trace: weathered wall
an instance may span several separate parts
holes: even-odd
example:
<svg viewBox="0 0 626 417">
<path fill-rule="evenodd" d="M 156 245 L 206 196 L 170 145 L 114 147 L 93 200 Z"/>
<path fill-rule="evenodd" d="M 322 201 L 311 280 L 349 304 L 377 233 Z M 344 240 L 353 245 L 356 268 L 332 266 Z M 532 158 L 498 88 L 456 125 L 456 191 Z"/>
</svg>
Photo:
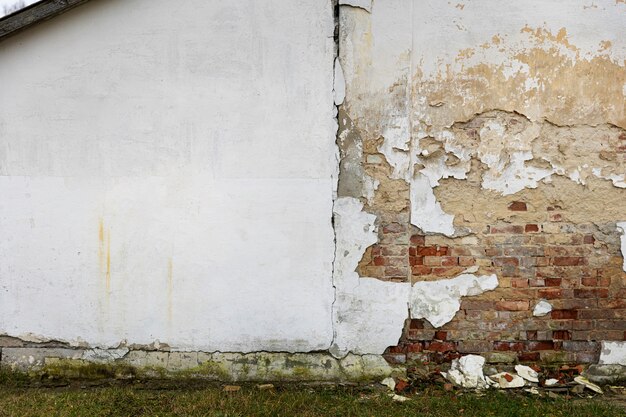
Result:
<svg viewBox="0 0 626 417">
<path fill-rule="evenodd" d="M 410 306 L 410 317 L 399 345 L 388 349 L 388 359 L 401 362 L 410 359 L 448 359 L 463 353 L 480 353 L 495 361 L 538 360 L 597 362 L 602 340 L 623 341 L 626 335 L 626 280 L 620 250 L 621 223 L 626 217 L 626 4 L 610 0 L 590 3 L 581 1 L 519 2 L 464 1 L 456 2 L 394 0 L 371 3 L 371 8 L 347 7 L 341 9 L 340 57 L 346 81 L 346 99 L 339 115 L 339 143 L 343 157 L 338 190 L 340 198 L 360 200 L 379 233 L 358 262 L 358 275 L 413 287 L 387 302 Z M 475 278 L 469 272 L 491 278 L 473 294 L 467 294 L 466 283 Z M 459 295 L 475 295 L 460 302 Z"/>
<path fill-rule="evenodd" d="M 330 1 L 265 2 L 245 1 L 238 3 L 104 0 L 88 4 L 3 42 L 0 49 L 0 332 L 30 340 L 54 340 L 111 348 L 121 343 L 151 345 L 158 342 L 179 350 L 234 351 L 303 351 L 327 349 L 332 339 L 331 310 L 334 294 L 331 280 L 334 251 L 331 221 L 335 165 L 335 129 L 333 96 L 334 24 Z"/>
<path fill-rule="evenodd" d="M 341 0 L 336 9 L 331 1 L 209 3 L 194 0 L 174 7 L 168 2 L 100 0 L 0 43 L 0 234 L 0 344 L 3 364 L 19 369 L 109 362 L 226 379 L 342 379 L 391 374 L 380 353 L 392 362 L 447 360 L 464 353 L 481 353 L 491 362 L 534 361 L 596 362 L 607 363 L 626 363 L 626 231 L 626 3 L 619 1 L 481 1 Z"/>
</svg>

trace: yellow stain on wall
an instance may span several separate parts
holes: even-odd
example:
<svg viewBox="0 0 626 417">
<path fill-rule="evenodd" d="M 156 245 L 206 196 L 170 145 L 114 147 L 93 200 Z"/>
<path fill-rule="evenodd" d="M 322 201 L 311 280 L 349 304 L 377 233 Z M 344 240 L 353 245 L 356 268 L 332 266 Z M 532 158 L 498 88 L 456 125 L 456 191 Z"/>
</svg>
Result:
<svg viewBox="0 0 626 417">
<path fill-rule="evenodd" d="M 100 267 L 100 271 L 104 274 L 107 296 L 110 292 L 111 286 L 111 247 L 110 230 L 105 229 L 104 221 L 101 217 L 99 221 L 98 235 L 99 243 L 98 254 Z"/>
</svg>

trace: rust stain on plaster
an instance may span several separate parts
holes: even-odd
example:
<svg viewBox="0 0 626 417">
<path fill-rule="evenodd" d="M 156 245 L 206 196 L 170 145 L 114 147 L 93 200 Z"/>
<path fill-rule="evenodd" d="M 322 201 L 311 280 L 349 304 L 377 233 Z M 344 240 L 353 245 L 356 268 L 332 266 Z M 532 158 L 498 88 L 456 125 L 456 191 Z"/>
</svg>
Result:
<svg viewBox="0 0 626 417">
<path fill-rule="evenodd" d="M 105 286 L 107 296 L 109 295 L 111 287 L 111 247 L 110 230 L 105 229 L 104 221 L 101 217 L 99 221 L 98 233 L 99 245 L 98 254 L 99 258 L 100 268 L 104 276 Z"/>
</svg>

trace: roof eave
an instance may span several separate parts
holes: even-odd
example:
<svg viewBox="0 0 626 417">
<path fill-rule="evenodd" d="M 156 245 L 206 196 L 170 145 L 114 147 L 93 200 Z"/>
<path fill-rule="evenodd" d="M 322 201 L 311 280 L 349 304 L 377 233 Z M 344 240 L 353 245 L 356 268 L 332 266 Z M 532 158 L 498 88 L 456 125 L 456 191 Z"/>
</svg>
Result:
<svg viewBox="0 0 626 417">
<path fill-rule="evenodd" d="M 6 16 L 0 18 L 0 42 L 9 37 L 41 22 L 48 20 L 90 0 L 42 0 Z"/>
</svg>

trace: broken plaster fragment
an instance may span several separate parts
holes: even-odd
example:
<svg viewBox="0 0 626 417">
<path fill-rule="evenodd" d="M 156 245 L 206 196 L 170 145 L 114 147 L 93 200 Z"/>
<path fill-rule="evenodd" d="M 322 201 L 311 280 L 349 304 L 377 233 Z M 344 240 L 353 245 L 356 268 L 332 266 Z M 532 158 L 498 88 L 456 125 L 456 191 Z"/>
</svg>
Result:
<svg viewBox="0 0 626 417">
<path fill-rule="evenodd" d="M 578 376 L 574 378 L 575 382 L 599 394 L 603 394 L 603 392 L 601 388 L 597 385 L 593 383 L 586 378 L 582 376 Z"/>
<path fill-rule="evenodd" d="M 448 380 L 459 387 L 478 389 L 483 389 L 487 387 L 487 383 L 483 374 L 483 368 L 485 360 L 482 356 L 474 355 L 467 355 L 461 358 L 453 360 L 449 372 L 441 374 Z"/>
<path fill-rule="evenodd" d="M 552 305 L 548 302 L 545 300 L 540 300 L 535 306 L 533 310 L 533 316 L 537 317 L 541 317 L 546 315 L 552 311 Z"/>
<path fill-rule="evenodd" d="M 349 6 L 363 9 L 369 13 L 371 13 L 372 0 L 339 0 L 339 5 Z"/>
<path fill-rule="evenodd" d="M 435 281 L 419 281 L 414 284 L 411 291 L 410 302 L 410 312 L 411 318 L 416 319 L 423 318 L 427 320 L 435 327 L 440 327 L 452 320 L 460 308 L 461 297 L 478 295 L 490 290 L 494 290 L 498 285 L 498 280 L 495 274 L 490 275 L 476 276 L 472 274 L 462 274 L 454 278 Z"/>
<path fill-rule="evenodd" d="M 487 381 L 491 383 L 490 384 L 500 388 L 506 389 L 511 388 L 519 388 L 525 386 L 525 380 L 521 377 L 515 374 L 504 372 L 502 372 L 497 374 L 487 377 Z"/>
<path fill-rule="evenodd" d="M 621 251 L 623 259 L 623 270 L 626 271 L 626 221 L 622 222 L 619 222 L 616 224 L 618 229 L 621 233 Z"/>
<path fill-rule="evenodd" d="M 533 369 L 527 366 L 519 364 L 515 366 L 515 369 L 519 376 L 520 376 L 524 379 L 530 382 L 537 383 L 539 382 L 538 377 L 538 373 Z"/>
</svg>

